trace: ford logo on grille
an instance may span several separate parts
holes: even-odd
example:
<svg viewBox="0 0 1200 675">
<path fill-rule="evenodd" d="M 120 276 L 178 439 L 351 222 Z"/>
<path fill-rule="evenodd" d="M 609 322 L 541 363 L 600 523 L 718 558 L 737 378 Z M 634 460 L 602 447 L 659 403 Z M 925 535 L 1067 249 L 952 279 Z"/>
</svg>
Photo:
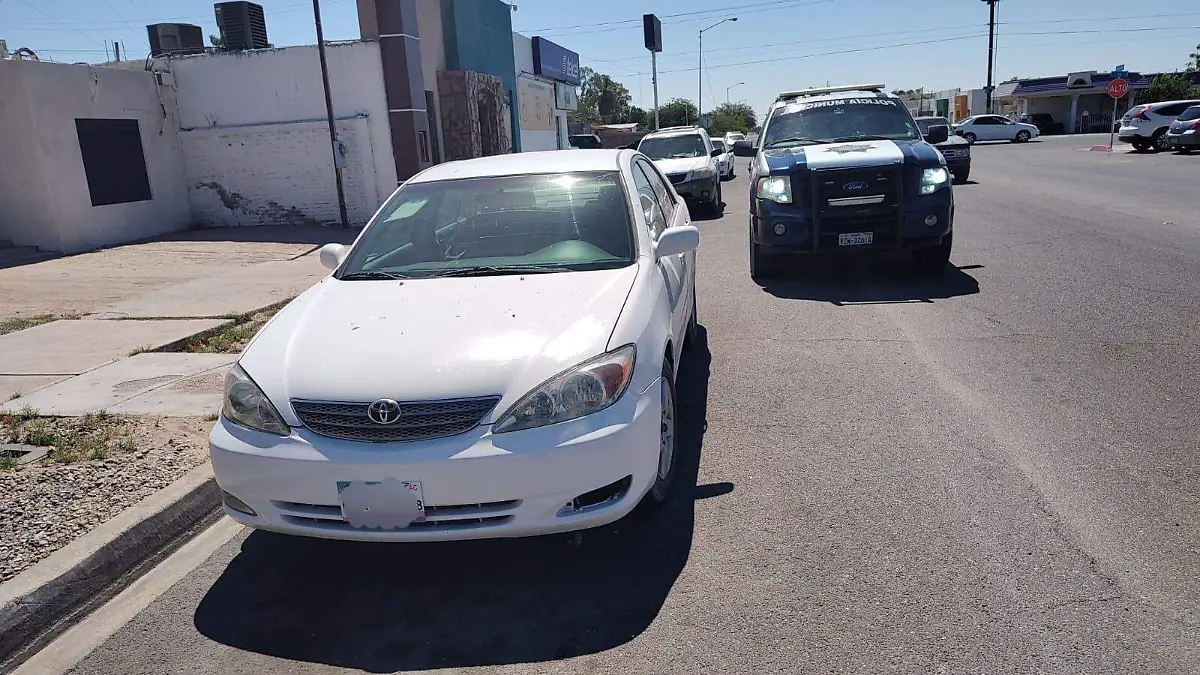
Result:
<svg viewBox="0 0 1200 675">
<path fill-rule="evenodd" d="M 396 401 L 389 399 L 379 399 L 369 405 L 367 411 L 367 415 L 370 420 L 381 425 L 387 425 L 395 422 L 401 417 L 401 410 L 400 405 Z"/>
<path fill-rule="evenodd" d="M 842 186 L 844 191 L 853 192 L 861 191 L 869 187 L 868 183 L 861 181 L 854 181 L 845 184 Z"/>
</svg>

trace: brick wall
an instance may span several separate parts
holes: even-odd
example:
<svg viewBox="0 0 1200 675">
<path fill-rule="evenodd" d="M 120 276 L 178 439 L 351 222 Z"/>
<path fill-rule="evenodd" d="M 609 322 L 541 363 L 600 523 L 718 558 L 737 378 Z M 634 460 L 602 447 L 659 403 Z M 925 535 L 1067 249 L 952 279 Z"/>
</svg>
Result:
<svg viewBox="0 0 1200 675">
<path fill-rule="evenodd" d="M 294 224 L 339 225 L 340 221 L 328 128 L 324 120 L 184 131 L 180 133 L 193 220 L 201 226 L 240 226 Z M 347 148 L 343 176 L 348 215 L 351 226 L 363 226 L 387 194 L 378 194 L 374 153 L 366 117 L 337 120 L 338 137 Z"/>
</svg>

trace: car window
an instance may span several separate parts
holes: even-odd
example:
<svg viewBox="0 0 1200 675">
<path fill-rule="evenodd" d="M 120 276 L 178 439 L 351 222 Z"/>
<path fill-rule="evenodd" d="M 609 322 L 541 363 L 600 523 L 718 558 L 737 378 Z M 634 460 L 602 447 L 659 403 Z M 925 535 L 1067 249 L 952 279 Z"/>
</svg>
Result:
<svg viewBox="0 0 1200 675">
<path fill-rule="evenodd" d="M 989 117 L 981 117 L 976 119 L 975 123 L 979 125 L 995 125 L 999 123 L 996 118 L 988 116 Z"/>
<path fill-rule="evenodd" d="M 1194 105 L 1198 102 L 1192 101 L 1186 102 L 1178 103 L 1162 107 L 1155 111 L 1157 114 L 1172 117 L 1177 116 L 1185 111 L 1189 107 Z"/>
<path fill-rule="evenodd" d="M 638 191 L 638 200 L 646 221 L 652 240 L 656 241 L 667 226 L 666 218 L 661 201 L 651 179 L 651 174 L 646 171 L 643 162 L 638 161 L 633 164 L 633 178 Z"/>
<path fill-rule="evenodd" d="M 702 136 L 698 134 L 684 134 L 684 135 L 649 137 L 643 139 L 638 147 L 638 151 L 655 160 L 700 157 L 708 155 L 708 150 Z"/>
<path fill-rule="evenodd" d="M 726 152 L 726 148 L 725 144 L 723 140 L 714 139 L 712 142 L 714 149 L 718 150 L 722 153 Z"/>
<path fill-rule="evenodd" d="M 673 191 L 669 186 L 669 182 L 658 168 L 652 163 L 638 159 L 637 164 L 641 167 L 655 192 L 663 211 L 668 227 L 673 220 L 677 206 Z"/>
<path fill-rule="evenodd" d="M 1188 121 L 1200 119 L 1200 106 L 1191 106 L 1178 116 L 1178 120 L 1183 121 Z"/>
<path fill-rule="evenodd" d="M 871 97 L 862 98 L 831 99 L 815 101 L 797 101 L 777 108 L 769 119 L 763 138 L 763 148 L 797 146 L 819 143 L 850 141 L 861 138 L 880 138 L 892 140 L 918 140 L 921 136 L 915 121 L 898 99 Z"/>
<path fill-rule="evenodd" d="M 409 183 L 394 194 L 369 224 L 339 272 L 339 278 L 358 273 L 388 273 L 414 277 L 437 276 L 467 269 L 482 273 L 509 274 L 513 269 L 550 271 L 617 268 L 631 264 L 634 258 L 633 233 L 628 202 L 619 171 L 501 176 Z"/>
</svg>

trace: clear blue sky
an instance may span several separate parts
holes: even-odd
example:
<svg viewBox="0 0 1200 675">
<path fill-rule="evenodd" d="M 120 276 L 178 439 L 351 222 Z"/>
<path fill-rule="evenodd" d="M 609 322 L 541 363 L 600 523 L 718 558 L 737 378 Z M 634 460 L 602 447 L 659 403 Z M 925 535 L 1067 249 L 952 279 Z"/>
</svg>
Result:
<svg viewBox="0 0 1200 675">
<path fill-rule="evenodd" d="M 763 110 L 778 90 L 833 83 L 883 82 L 890 88 L 974 88 L 984 85 L 986 75 L 987 5 L 979 0 L 609 0 L 600 2 L 549 0 L 514 0 L 513 29 L 528 35 L 541 35 L 581 54 L 582 62 L 627 84 L 637 105 L 651 106 L 650 57 L 642 45 L 640 15 L 649 10 L 662 17 L 665 51 L 659 55 L 660 101 L 680 96 L 696 100 L 698 31 L 729 16 L 740 18 L 705 32 L 704 108 L 725 99 L 727 87 L 742 81 L 729 95 Z M 1140 72 L 1180 70 L 1200 39 L 1200 5 L 1194 0 L 1158 0 L 1148 4 L 1123 0 L 1002 0 L 998 6 L 997 79 L 1062 75 L 1075 70 L 1108 70 L 1120 63 Z M 216 33 L 211 0 L 0 0 L 0 35 L 12 49 L 26 45 L 57 61 L 101 61 L 106 41 L 120 40 L 127 51 L 142 57 L 148 50 L 144 24 L 165 21 L 192 22 Z M 314 42 L 311 3 L 302 0 L 264 0 L 270 40 L 278 46 Z M 321 0 L 326 39 L 358 38 L 354 0 Z"/>
</svg>

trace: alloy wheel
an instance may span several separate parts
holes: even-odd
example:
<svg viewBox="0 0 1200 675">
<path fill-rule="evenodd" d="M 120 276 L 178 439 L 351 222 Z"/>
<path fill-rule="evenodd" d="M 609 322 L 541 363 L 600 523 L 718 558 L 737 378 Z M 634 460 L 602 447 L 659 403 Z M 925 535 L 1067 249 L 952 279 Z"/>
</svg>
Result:
<svg viewBox="0 0 1200 675">
<path fill-rule="evenodd" d="M 661 420 L 660 425 L 660 453 L 658 475 L 660 479 L 667 479 L 670 475 L 672 469 L 675 440 L 675 427 L 674 400 L 670 384 L 664 377 L 660 383 Z"/>
</svg>

